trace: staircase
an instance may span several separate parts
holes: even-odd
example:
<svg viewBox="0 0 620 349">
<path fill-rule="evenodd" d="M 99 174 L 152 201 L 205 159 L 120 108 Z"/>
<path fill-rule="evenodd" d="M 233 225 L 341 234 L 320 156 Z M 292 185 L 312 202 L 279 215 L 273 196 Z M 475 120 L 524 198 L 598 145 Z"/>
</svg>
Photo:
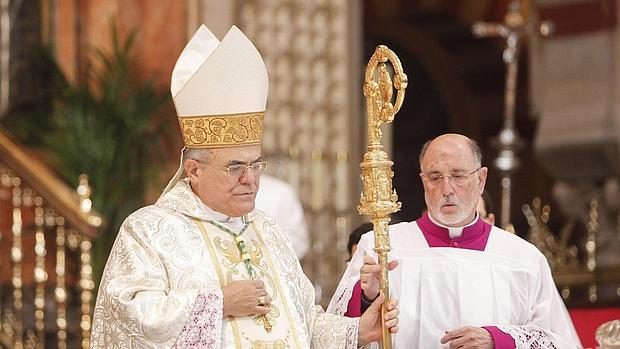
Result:
<svg viewBox="0 0 620 349">
<path fill-rule="evenodd" d="M 47 347 L 70 348 L 86 348 L 90 347 L 91 312 L 94 284 L 92 278 L 91 253 L 93 240 L 97 235 L 103 223 L 102 216 L 91 210 L 90 191 L 86 175 L 81 176 L 77 191 L 72 190 L 48 167 L 18 144 L 4 131 L 0 128 L 0 346 L 7 348 L 42 348 Z"/>
</svg>

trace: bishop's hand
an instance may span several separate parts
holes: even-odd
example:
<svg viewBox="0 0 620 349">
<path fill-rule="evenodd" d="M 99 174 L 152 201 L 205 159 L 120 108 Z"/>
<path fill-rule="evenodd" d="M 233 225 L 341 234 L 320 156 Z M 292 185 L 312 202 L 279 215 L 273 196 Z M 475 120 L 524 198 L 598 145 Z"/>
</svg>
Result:
<svg viewBox="0 0 620 349">
<path fill-rule="evenodd" d="M 232 282 L 222 288 L 223 296 L 223 313 L 224 317 L 229 316 L 246 316 L 267 314 L 270 310 L 269 305 L 273 299 L 268 294 L 262 281 L 258 280 L 241 280 Z"/>
<path fill-rule="evenodd" d="M 360 318 L 359 322 L 358 339 L 358 346 L 362 346 L 382 339 L 381 307 L 384 302 L 384 297 L 381 293 Z M 399 329 L 397 325 L 399 321 L 398 317 L 399 313 L 398 302 L 396 299 L 391 299 L 388 304 L 388 310 L 385 316 L 385 324 L 391 334 L 397 333 Z"/>
</svg>

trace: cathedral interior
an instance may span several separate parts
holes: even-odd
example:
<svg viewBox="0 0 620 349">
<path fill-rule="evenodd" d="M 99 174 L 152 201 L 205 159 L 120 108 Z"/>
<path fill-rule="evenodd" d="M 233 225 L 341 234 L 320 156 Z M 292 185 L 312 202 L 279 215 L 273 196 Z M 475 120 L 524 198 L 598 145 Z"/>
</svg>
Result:
<svg viewBox="0 0 620 349">
<path fill-rule="evenodd" d="M 352 0 L 187 0 L 168 2 L 137 0 L 1 0 L 0 9 L 0 347 L 89 348 L 92 309 L 101 272 L 121 222 L 131 211 L 154 202 L 176 167 L 182 143 L 169 90 L 172 67 L 188 39 L 202 22 L 220 38 L 235 24 L 252 40 L 262 55 L 269 73 L 269 93 L 262 146 L 263 156 L 270 163 L 267 172 L 292 184 L 303 206 L 311 244 L 302 260 L 303 269 L 314 285 L 318 304 L 327 305 L 346 266 L 348 232 L 369 218 L 357 213 L 363 184 L 359 165 L 366 150 L 367 112 L 363 88 L 366 65 L 378 45 L 385 45 L 397 55 L 409 80 L 404 100 L 392 123 L 383 125 L 383 144 L 393 164 L 393 186 L 403 207 L 391 216 L 391 223 L 416 220 L 425 209 L 418 155 L 424 142 L 444 133 L 462 133 L 479 143 L 489 175 L 486 186 L 497 219 L 496 224 L 535 244 L 548 259 L 556 283 L 585 347 L 596 347 L 595 331 L 603 322 L 620 319 L 620 45 L 617 0 Z"/>
</svg>

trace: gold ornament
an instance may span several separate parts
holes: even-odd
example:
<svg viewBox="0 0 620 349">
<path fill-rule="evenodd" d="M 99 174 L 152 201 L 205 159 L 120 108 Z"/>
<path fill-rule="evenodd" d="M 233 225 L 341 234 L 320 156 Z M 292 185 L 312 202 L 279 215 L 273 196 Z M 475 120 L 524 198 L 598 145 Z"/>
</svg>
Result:
<svg viewBox="0 0 620 349">
<path fill-rule="evenodd" d="M 189 148 L 214 148 L 231 147 L 260 144 L 263 132 L 264 118 L 264 112 L 256 112 L 254 113 L 247 113 L 193 116 L 179 116 L 178 118 L 185 146 Z"/>
<path fill-rule="evenodd" d="M 365 74 L 364 93 L 366 100 L 368 119 L 368 147 L 361 164 L 363 187 L 358 208 L 359 213 L 369 216 L 374 228 L 375 244 L 374 250 L 378 256 L 378 261 L 382 268 L 380 283 L 380 289 L 385 298 L 382 308 L 382 325 L 383 349 L 391 348 L 391 336 L 384 322 L 384 318 L 389 300 L 388 261 L 388 253 L 391 249 L 388 232 L 389 215 L 400 210 L 401 204 L 398 200 L 396 191 L 392 189 L 392 178 L 394 174 L 390 167 L 394 164 L 388 157 L 381 144 L 381 135 L 380 126 L 384 123 L 392 122 L 396 113 L 400 110 L 408 82 L 407 77 L 396 54 L 385 46 L 379 45 L 370 59 Z M 394 71 L 392 80 L 386 65 L 387 60 L 391 63 Z M 393 105 L 392 100 L 394 87 L 398 91 Z M 374 75 L 378 69 L 379 77 Z"/>
</svg>

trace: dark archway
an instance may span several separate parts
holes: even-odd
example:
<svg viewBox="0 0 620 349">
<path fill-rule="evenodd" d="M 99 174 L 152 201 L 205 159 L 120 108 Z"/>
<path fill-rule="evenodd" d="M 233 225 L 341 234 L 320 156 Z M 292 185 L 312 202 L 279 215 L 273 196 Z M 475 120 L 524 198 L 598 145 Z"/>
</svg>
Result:
<svg viewBox="0 0 620 349">
<path fill-rule="evenodd" d="M 393 21 L 388 24 L 368 26 L 366 30 L 365 55 L 369 58 L 377 44 L 385 44 L 398 54 L 410 81 L 405 101 L 393 124 L 393 150 L 391 155 L 394 161 L 394 186 L 403 204 L 402 210 L 395 216 L 395 220 L 415 220 L 425 208 L 422 186 L 419 177 L 418 154 L 424 142 L 442 133 L 451 132 L 463 133 L 479 142 L 488 160 L 492 155 L 492 151 L 486 145 L 489 134 L 483 130 L 483 120 L 496 119 L 499 123 L 490 125 L 486 122 L 484 129 L 491 125 L 496 130 L 500 128 L 502 106 L 503 66 L 500 59 L 501 49 L 491 42 L 478 40 L 471 35 L 469 27 L 448 15 L 431 14 Z M 490 101 L 497 101 L 482 108 L 481 104 Z"/>
<path fill-rule="evenodd" d="M 421 147 L 426 140 L 444 132 L 449 128 L 449 115 L 444 103 L 442 102 L 439 88 L 423 65 L 410 50 L 408 50 L 400 43 L 385 39 L 376 41 L 384 44 L 397 53 L 411 82 L 407 88 L 406 99 L 392 125 L 392 152 L 390 156 L 394 162 L 393 168 L 395 175 L 393 179 L 393 184 L 403 205 L 400 211 L 393 217 L 395 221 L 416 219 L 425 207 L 423 199 L 423 191 L 419 177 L 418 154 Z M 366 47 L 366 52 L 373 53 L 375 45 Z"/>
</svg>

